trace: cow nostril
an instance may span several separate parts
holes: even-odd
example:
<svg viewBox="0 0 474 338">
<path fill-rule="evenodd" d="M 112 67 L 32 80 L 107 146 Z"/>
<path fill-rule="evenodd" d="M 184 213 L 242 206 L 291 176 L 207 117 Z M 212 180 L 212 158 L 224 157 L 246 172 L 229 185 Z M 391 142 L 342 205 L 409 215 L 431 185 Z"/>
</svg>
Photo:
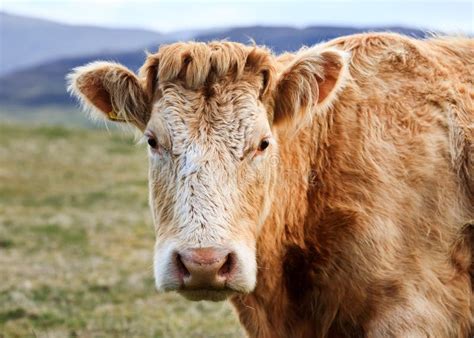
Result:
<svg viewBox="0 0 474 338">
<path fill-rule="evenodd" d="M 228 254 L 224 263 L 220 269 L 219 268 L 218 275 L 221 276 L 226 276 L 230 274 L 234 267 L 235 263 L 235 259 L 233 254 Z"/>
<path fill-rule="evenodd" d="M 184 263 L 182 261 L 181 256 L 182 255 L 178 254 L 176 256 L 176 261 L 179 273 L 184 277 L 188 277 L 190 276 L 190 272 L 189 271 L 186 267 Z"/>
<path fill-rule="evenodd" d="M 226 250 L 213 248 L 199 248 L 197 249 L 188 249 L 176 254 L 176 270 L 181 283 L 184 288 L 220 288 L 224 287 L 226 282 L 231 276 L 236 266 L 237 262 L 236 255 Z"/>
</svg>

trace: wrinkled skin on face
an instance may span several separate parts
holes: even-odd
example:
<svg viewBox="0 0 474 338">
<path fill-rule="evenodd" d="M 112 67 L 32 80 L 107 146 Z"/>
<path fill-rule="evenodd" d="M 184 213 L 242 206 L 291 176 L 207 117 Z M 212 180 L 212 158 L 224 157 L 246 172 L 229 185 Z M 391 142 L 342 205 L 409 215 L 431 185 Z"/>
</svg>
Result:
<svg viewBox="0 0 474 338">
<path fill-rule="evenodd" d="M 321 111 L 327 108 L 340 88 L 346 67 L 346 55 L 336 50 L 305 49 L 296 56 L 287 54 L 276 58 L 267 49 L 228 42 L 206 43 L 179 43 L 161 47 L 159 52 L 148 57 L 138 76 L 123 66 L 107 62 L 96 62 L 76 69 L 69 76 L 69 89 L 95 117 L 133 125 L 141 131 L 149 145 L 149 179 L 150 201 L 156 232 L 154 271 L 157 289 L 161 291 L 175 290 L 192 300 L 221 300 L 234 293 L 249 293 L 255 288 L 257 275 L 256 246 L 260 230 L 271 209 L 274 188 L 279 172 L 278 138 L 286 136 L 311 119 L 310 113 L 316 105 Z"/>
<path fill-rule="evenodd" d="M 179 280 L 171 277 L 176 274 L 176 266 L 168 264 L 176 252 L 191 247 L 224 247 L 235 253 L 237 269 L 225 287 L 242 292 L 250 292 L 255 285 L 256 271 L 255 246 L 259 228 L 269 211 L 272 187 L 276 167 L 272 161 L 277 155 L 277 147 L 271 131 L 265 108 L 258 98 L 258 89 L 240 84 L 229 86 L 215 85 L 213 97 L 207 98 L 201 94 L 172 85 L 164 89 L 147 126 L 147 133 L 157 138 L 158 148 L 149 150 L 149 169 L 150 203 L 156 226 L 155 274 L 157 287 L 162 290 L 180 289 Z M 268 140 L 270 144 L 264 151 L 257 150 L 262 140 Z"/>
</svg>

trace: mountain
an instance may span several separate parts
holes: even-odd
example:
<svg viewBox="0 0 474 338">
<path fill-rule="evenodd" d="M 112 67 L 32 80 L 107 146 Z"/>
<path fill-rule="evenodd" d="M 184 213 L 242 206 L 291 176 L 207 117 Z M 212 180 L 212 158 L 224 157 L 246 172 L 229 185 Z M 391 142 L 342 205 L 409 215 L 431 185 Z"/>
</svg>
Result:
<svg viewBox="0 0 474 338">
<path fill-rule="evenodd" d="M 135 71 L 142 65 L 145 59 L 144 48 L 134 51 L 117 53 L 117 52 L 100 53 L 93 55 L 61 59 L 25 69 L 0 77 L 0 111 L 27 111 L 33 114 L 37 111 L 52 108 L 68 111 L 78 106 L 66 92 L 65 76 L 73 68 L 95 60 L 111 60 L 119 62 Z M 425 33 L 420 30 L 399 27 L 377 28 L 321 27 L 315 26 L 302 29 L 287 27 L 272 27 L 257 26 L 228 29 L 221 31 L 211 31 L 195 36 L 194 41 L 208 41 L 220 39 L 225 39 L 247 43 L 252 39 L 258 44 L 266 45 L 276 52 L 297 50 L 304 45 L 310 45 L 340 36 L 368 31 L 388 31 L 397 32 L 416 37 L 424 37 Z M 157 50 L 159 44 L 155 44 L 146 49 L 153 52 Z"/>
<path fill-rule="evenodd" d="M 40 64 L 55 59 L 83 55 L 90 55 L 108 51 L 115 52 L 134 50 L 159 42 L 162 35 L 153 31 L 138 29 L 124 29 L 69 25 L 46 20 L 9 14 L 0 11 L 0 75 L 23 68 Z"/>
<path fill-rule="evenodd" d="M 388 31 L 399 33 L 415 37 L 423 37 L 427 34 L 421 30 L 401 27 L 372 27 L 360 28 L 332 26 L 312 26 L 300 29 L 291 27 L 276 27 L 254 26 L 242 27 L 229 29 L 221 32 L 214 32 L 210 34 L 196 36 L 196 40 L 203 41 L 208 41 L 224 39 L 237 42 L 248 43 L 254 40 L 257 44 L 271 47 L 273 51 L 279 53 L 285 51 L 294 51 L 298 49 L 302 46 L 310 46 L 320 42 L 330 40 L 341 36 L 365 32 Z"/>
<path fill-rule="evenodd" d="M 75 104 L 66 92 L 65 76 L 75 67 L 97 60 L 112 60 L 123 64 L 136 71 L 144 62 L 146 55 L 143 49 L 138 51 L 119 53 L 104 53 L 88 56 L 60 59 L 5 75 L 0 78 L 0 106 L 5 107 L 23 106 L 29 109 L 46 105 L 70 105 Z M 154 51 L 157 47 L 149 49 Z"/>
</svg>

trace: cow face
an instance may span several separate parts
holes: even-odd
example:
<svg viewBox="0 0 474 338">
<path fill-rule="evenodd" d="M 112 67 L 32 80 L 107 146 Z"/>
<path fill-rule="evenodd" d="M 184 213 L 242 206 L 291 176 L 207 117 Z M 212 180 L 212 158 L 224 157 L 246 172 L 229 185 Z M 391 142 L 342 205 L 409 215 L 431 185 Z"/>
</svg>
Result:
<svg viewBox="0 0 474 338">
<path fill-rule="evenodd" d="M 219 299 L 231 291 L 250 292 L 255 285 L 256 275 L 255 246 L 258 230 L 268 214 L 276 168 L 271 159 L 277 155 L 277 145 L 271 130 L 265 107 L 259 99 L 259 88 L 243 82 L 232 84 L 214 85 L 212 96 L 186 89 L 179 85 L 173 84 L 162 88 L 162 95 L 153 108 L 153 112 L 144 134 L 149 144 L 149 162 L 150 202 L 156 226 L 155 275 L 158 288 L 164 290 L 178 289 L 189 298 L 208 298 Z"/>
<path fill-rule="evenodd" d="M 256 248 L 259 231 L 270 212 L 274 188 L 279 171 L 278 128 L 288 129 L 304 120 L 313 107 L 322 103 L 336 90 L 343 64 L 343 57 L 336 52 L 310 53 L 280 65 L 267 50 L 226 42 L 207 44 L 192 43 L 171 45 L 161 48 L 157 54 L 149 56 L 138 77 L 120 65 L 105 63 L 96 63 L 77 69 L 70 77 L 70 90 L 99 115 L 115 121 L 126 121 L 139 128 L 148 144 L 150 205 L 155 225 L 156 237 L 154 260 L 154 272 L 157 289 L 163 291 L 176 290 L 188 298 L 194 300 L 206 299 L 221 300 L 233 293 L 249 293 L 255 288 L 257 272 Z"/>
</svg>

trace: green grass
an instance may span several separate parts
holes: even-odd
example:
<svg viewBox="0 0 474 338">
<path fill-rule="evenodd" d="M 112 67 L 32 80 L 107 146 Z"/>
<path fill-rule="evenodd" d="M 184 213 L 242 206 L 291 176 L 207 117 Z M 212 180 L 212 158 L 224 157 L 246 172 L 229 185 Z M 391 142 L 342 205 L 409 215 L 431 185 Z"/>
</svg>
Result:
<svg viewBox="0 0 474 338">
<path fill-rule="evenodd" d="M 242 333 L 235 315 L 228 303 L 190 302 L 175 294 L 158 294 L 154 289 L 152 274 L 152 256 L 154 233 L 147 204 L 147 160 L 143 146 L 136 146 L 132 137 L 115 131 L 71 128 L 56 126 L 29 126 L 11 123 L 0 123 L 0 337 L 241 337 Z"/>
<path fill-rule="evenodd" d="M 79 110 L 73 106 L 57 105 L 49 105 L 41 107 L 36 106 L 30 107 L 25 107 L 20 105 L 8 106 L 0 104 L 0 123 L 15 121 L 18 123 L 24 123 L 40 125 L 41 124 L 56 125 L 77 126 L 89 128 L 97 128 L 97 124 L 91 121 L 83 114 L 77 111 Z"/>
</svg>

